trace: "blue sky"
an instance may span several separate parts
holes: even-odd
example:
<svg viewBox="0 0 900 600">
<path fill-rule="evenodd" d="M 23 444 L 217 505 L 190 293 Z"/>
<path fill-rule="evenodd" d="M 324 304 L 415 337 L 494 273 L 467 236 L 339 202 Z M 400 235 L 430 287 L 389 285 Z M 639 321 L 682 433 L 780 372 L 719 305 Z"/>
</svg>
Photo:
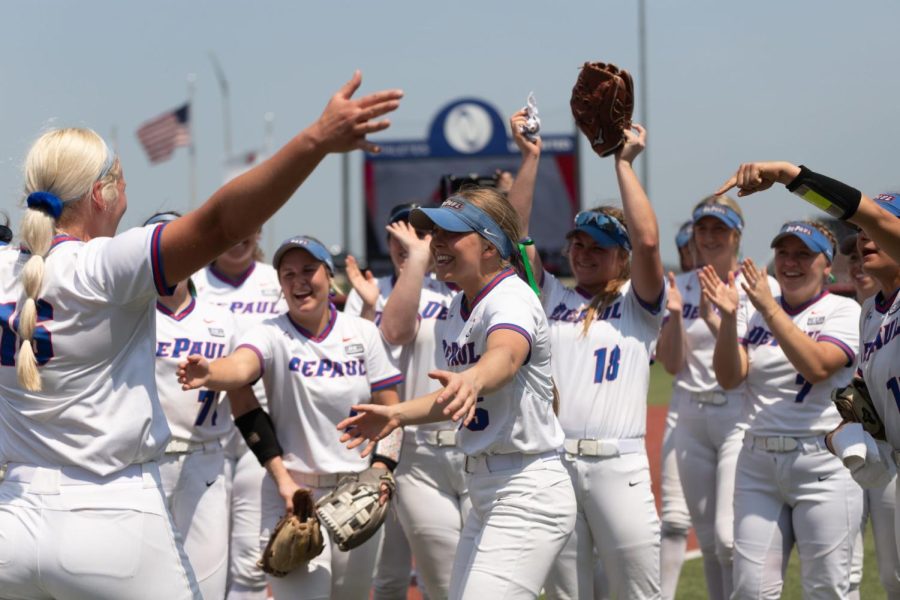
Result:
<svg viewBox="0 0 900 600">
<path fill-rule="evenodd" d="M 235 151 L 263 144 L 263 114 L 274 112 L 274 141 L 281 144 L 317 117 L 331 93 L 359 67 L 364 71 L 364 90 L 401 86 L 407 95 L 385 138 L 420 138 L 438 109 L 459 96 L 478 96 L 508 113 L 521 106 L 528 91 L 535 90 L 547 132 L 571 130 L 568 98 L 580 64 L 586 60 L 605 60 L 638 72 L 637 5 L 635 1 L 493 2 L 230 1 L 160 2 L 35 0 L 0 5 L 0 207 L 18 221 L 21 183 L 20 165 L 27 147 L 43 128 L 64 125 L 89 126 L 108 138 L 115 127 L 120 155 L 129 185 L 129 208 L 121 227 L 135 226 L 158 209 L 188 208 L 188 160 L 184 148 L 167 164 L 150 166 L 133 133 L 141 122 L 185 101 L 187 73 L 197 73 L 194 119 L 200 199 L 212 193 L 223 179 L 222 103 L 207 53 L 216 52 L 230 81 Z M 661 223 L 664 258 L 674 260 L 674 233 L 694 202 L 715 189 L 743 160 L 789 159 L 851 182 L 869 193 L 900 188 L 895 141 L 900 139 L 900 51 L 896 40 L 900 3 L 884 0 L 864 2 L 758 0 L 754 2 L 647 0 L 649 111 L 639 101 L 636 119 L 649 118 L 650 195 Z M 266 247 L 296 233 L 314 233 L 330 244 L 340 242 L 340 160 L 329 158 L 266 229 Z M 815 214 L 781 189 L 742 202 L 748 219 L 743 253 L 759 259 L 768 258 L 768 243 L 784 220 Z M 612 161 L 582 153 L 582 194 L 586 206 L 617 197 Z M 360 154 L 352 156 L 354 201 L 361 214 Z M 358 213 L 351 222 L 361 236 Z"/>
</svg>

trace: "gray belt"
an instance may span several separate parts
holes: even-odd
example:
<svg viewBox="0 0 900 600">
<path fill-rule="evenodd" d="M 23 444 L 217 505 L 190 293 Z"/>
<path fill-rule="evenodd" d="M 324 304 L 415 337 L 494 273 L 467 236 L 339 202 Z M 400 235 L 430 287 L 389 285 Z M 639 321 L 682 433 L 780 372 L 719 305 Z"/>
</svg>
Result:
<svg viewBox="0 0 900 600">
<path fill-rule="evenodd" d="M 347 472 L 330 474 L 317 474 L 305 473 L 294 471 L 290 471 L 290 475 L 298 484 L 314 488 L 329 488 L 336 487 L 341 479 L 349 476 L 354 478 L 358 478 L 358 473 L 351 473 Z"/>
<path fill-rule="evenodd" d="M 220 441 L 216 440 L 209 442 L 193 442 L 176 439 L 171 439 L 167 445 L 164 452 L 166 454 L 184 454 L 202 451 L 211 451 L 218 450 L 222 448 Z"/>
<path fill-rule="evenodd" d="M 725 393 L 713 391 L 711 392 L 692 392 L 690 395 L 692 399 L 702 404 L 709 404 L 717 406 L 727 404 L 728 399 Z"/>
<path fill-rule="evenodd" d="M 431 446 L 442 447 L 453 447 L 457 446 L 457 429 L 450 430 L 416 431 L 416 438 L 417 442 Z"/>
<path fill-rule="evenodd" d="M 824 436 L 814 436 L 801 438 L 797 438 L 788 436 L 760 436 L 747 433 L 745 439 L 746 443 L 752 448 L 766 451 L 779 453 L 792 452 L 799 449 L 808 450 L 814 450 L 827 449 L 824 442 Z"/>
</svg>

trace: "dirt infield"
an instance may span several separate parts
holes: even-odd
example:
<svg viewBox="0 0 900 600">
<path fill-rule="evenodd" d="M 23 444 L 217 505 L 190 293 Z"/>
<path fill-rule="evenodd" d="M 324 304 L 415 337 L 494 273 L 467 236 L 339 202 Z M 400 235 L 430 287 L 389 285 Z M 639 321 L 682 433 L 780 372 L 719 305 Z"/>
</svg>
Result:
<svg viewBox="0 0 900 600">
<path fill-rule="evenodd" d="M 653 492 L 656 499 L 658 511 L 661 505 L 661 495 L 660 491 L 661 481 L 661 448 L 668 406 L 648 406 L 646 443 L 650 466 Z M 408 600 L 422 600 L 422 596 L 416 586 L 411 584 L 408 595 Z M 688 551 L 699 549 L 693 530 L 692 529 L 688 541 Z"/>
</svg>

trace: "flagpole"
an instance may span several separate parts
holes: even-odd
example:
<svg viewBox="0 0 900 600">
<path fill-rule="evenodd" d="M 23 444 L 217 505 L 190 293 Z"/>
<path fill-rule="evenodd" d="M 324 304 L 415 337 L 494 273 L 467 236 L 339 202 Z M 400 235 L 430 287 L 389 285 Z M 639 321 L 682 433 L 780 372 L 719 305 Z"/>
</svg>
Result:
<svg viewBox="0 0 900 600">
<path fill-rule="evenodd" d="M 270 156 L 273 150 L 274 124 L 274 120 L 275 116 L 273 112 L 269 111 L 264 114 L 264 130 L 263 153 L 264 158 Z M 275 231 L 274 220 L 271 219 L 267 228 L 266 241 L 267 248 L 274 253 L 276 241 L 275 240 Z M 257 157 L 257 162 L 260 160 Z"/>
<path fill-rule="evenodd" d="M 187 77 L 189 111 L 188 126 L 190 140 L 189 147 L 189 210 L 193 210 L 197 200 L 197 165 L 193 126 L 195 118 L 193 105 L 196 83 L 196 74 L 190 72 Z"/>
<path fill-rule="evenodd" d="M 231 124 L 230 93 L 229 86 L 223 70 L 215 54 L 210 50 L 209 55 L 219 86 L 222 99 L 223 115 L 223 134 L 225 157 L 226 164 L 232 157 L 232 137 Z"/>
</svg>

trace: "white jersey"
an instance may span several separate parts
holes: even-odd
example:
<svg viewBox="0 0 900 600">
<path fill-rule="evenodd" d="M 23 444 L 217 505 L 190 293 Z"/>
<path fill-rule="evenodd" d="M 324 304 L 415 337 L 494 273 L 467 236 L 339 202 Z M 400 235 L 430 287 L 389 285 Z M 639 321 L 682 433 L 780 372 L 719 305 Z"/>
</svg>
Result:
<svg viewBox="0 0 900 600">
<path fill-rule="evenodd" d="M 684 329 L 684 350 L 685 364 L 675 376 L 674 387 L 695 393 L 716 391 L 725 392 L 717 382 L 713 367 L 713 357 L 716 340 L 700 314 L 701 287 L 696 270 L 677 275 L 674 280 L 683 300 L 682 316 Z M 751 304 L 741 286 L 744 281 L 742 273 L 736 273 L 735 284 L 739 299 L 739 312 Z M 777 296 L 780 292 L 780 286 L 774 278 L 768 275 L 768 282 L 773 295 Z M 740 393 L 738 389 L 729 392 Z"/>
<path fill-rule="evenodd" d="M 276 270 L 270 265 L 256 261 L 240 277 L 233 279 L 215 269 L 211 264 L 192 276 L 198 297 L 207 301 L 224 307 L 231 311 L 234 316 L 238 335 L 248 330 L 267 319 L 286 312 L 287 306 L 282 294 Z M 262 385 L 253 385 L 253 392 L 262 407 L 266 408 L 269 403 Z"/>
<path fill-rule="evenodd" d="M 57 235 L 45 263 L 42 294 L 37 303 L 37 326 L 34 336 L 43 392 L 26 392 L 18 383 L 15 364 L 19 340 L 9 324 L 23 293 L 18 276 L 29 255 L 16 251 L 0 251 L 0 456 L 0 460 L 49 467 L 74 465 L 105 476 L 133 464 L 151 461 L 161 453 L 169 439 L 169 430 L 157 396 L 153 359 L 157 294 L 171 293 L 162 273 L 159 237 L 165 224 L 131 229 L 112 238 L 102 236 L 86 243 L 69 236 Z"/>
<path fill-rule="evenodd" d="M 428 373 L 437 368 L 435 350 L 437 342 L 435 335 L 435 330 L 438 323 L 446 320 L 450 303 L 456 293 L 447 285 L 428 275 L 424 280 L 420 296 L 418 315 L 418 328 L 415 340 L 411 343 L 403 346 L 390 346 L 391 356 L 397 366 L 404 375 L 404 383 L 399 389 L 401 400 L 407 400 L 419 397 L 440 389 L 440 383 L 428 377 Z M 375 307 L 375 323 L 380 325 L 380 320 L 386 303 L 393 289 L 396 277 L 386 276 L 377 279 L 380 294 Z M 344 313 L 359 315 L 362 310 L 362 299 L 353 289 L 348 296 Z M 428 424 L 405 426 L 406 431 L 447 429 L 447 423 L 430 423 Z"/>
<path fill-rule="evenodd" d="M 243 275 L 235 279 L 230 278 L 210 265 L 203 269 L 192 277 L 198 296 L 218 305 L 224 306 L 234 314 L 239 328 L 243 330 L 272 317 L 286 312 L 287 306 L 281 295 L 281 289 L 275 269 L 270 265 L 260 262 L 254 262 Z"/>
<path fill-rule="evenodd" d="M 477 362 L 485 351 L 488 337 L 493 330 L 508 329 L 520 333 L 529 341 L 530 353 L 511 381 L 495 392 L 478 399 L 475 420 L 460 430 L 459 447 L 469 456 L 520 452 L 530 454 L 559 449 L 564 441 L 564 435 L 552 408 L 553 396 L 549 338 L 547 320 L 540 302 L 532 289 L 515 275 L 513 269 L 505 269 L 491 280 L 478 294 L 469 308 L 463 293 L 457 294 L 451 304 L 447 320 L 438 326 L 437 335 L 440 343 L 436 350 L 439 368 L 456 372 L 464 371 Z"/>
<path fill-rule="evenodd" d="M 579 290 L 567 288 L 549 273 L 544 273 L 542 300 L 548 319 L 553 359 L 552 363 L 553 375 L 560 394 L 560 422 L 567 438 L 612 439 L 644 437 L 646 430 L 647 399 L 652 351 L 662 323 L 665 292 L 654 305 L 649 305 L 638 298 L 629 280 L 620 291 L 620 296 L 602 311 L 584 336 L 584 321 L 591 299 L 590 295 Z"/>
<path fill-rule="evenodd" d="M 270 401 L 269 409 L 279 441 L 284 450 L 283 459 L 287 468 L 298 472 L 319 474 L 363 471 L 371 461 L 360 457 L 359 449 L 348 449 L 340 442 L 336 424 L 351 415 L 351 405 L 370 402 L 372 392 L 402 383 L 403 377 L 392 364 L 376 326 L 365 319 L 339 313 L 331 306 L 330 322 L 321 335 L 315 336 L 293 322 L 287 314 L 268 320 L 241 336 L 238 347 L 246 347 L 257 353 L 262 371 L 262 379 Z"/>
<path fill-rule="evenodd" d="M 200 354 L 210 361 L 229 354 L 232 350 L 235 331 L 234 316 L 224 308 L 194 298 L 186 308 L 178 313 L 174 313 L 161 303 L 157 302 L 156 335 L 156 379 L 160 399 L 174 439 L 191 442 L 208 442 L 221 439 L 232 430 L 233 426 L 226 394 L 203 389 L 184 391 L 176 376 L 178 364 L 192 354 Z"/>
<path fill-rule="evenodd" d="M 879 292 L 875 297 L 867 299 L 863 305 L 860 324 L 860 354 L 859 367 L 877 411 L 885 425 L 887 440 L 893 448 L 900 449 L 900 357 L 900 344 L 892 343 L 900 338 L 900 294 L 895 290 L 892 295 L 886 298 Z"/>
<path fill-rule="evenodd" d="M 843 351 L 847 359 L 847 364 L 825 380 L 814 385 L 806 382 L 787 358 L 762 317 L 749 303 L 738 315 L 738 338 L 747 351 L 749 363 L 746 388 L 752 411 L 750 430 L 753 434 L 805 437 L 827 433 L 839 425 L 841 418 L 830 398 L 833 388 L 846 386 L 853 377 L 859 341 L 858 325 L 860 312 L 859 304 L 850 299 L 824 292 L 816 298 L 796 308 L 791 308 L 784 304 L 781 297 L 775 297 L 798 328 L 817 342 L 832 343 Z"/>
</svg>

